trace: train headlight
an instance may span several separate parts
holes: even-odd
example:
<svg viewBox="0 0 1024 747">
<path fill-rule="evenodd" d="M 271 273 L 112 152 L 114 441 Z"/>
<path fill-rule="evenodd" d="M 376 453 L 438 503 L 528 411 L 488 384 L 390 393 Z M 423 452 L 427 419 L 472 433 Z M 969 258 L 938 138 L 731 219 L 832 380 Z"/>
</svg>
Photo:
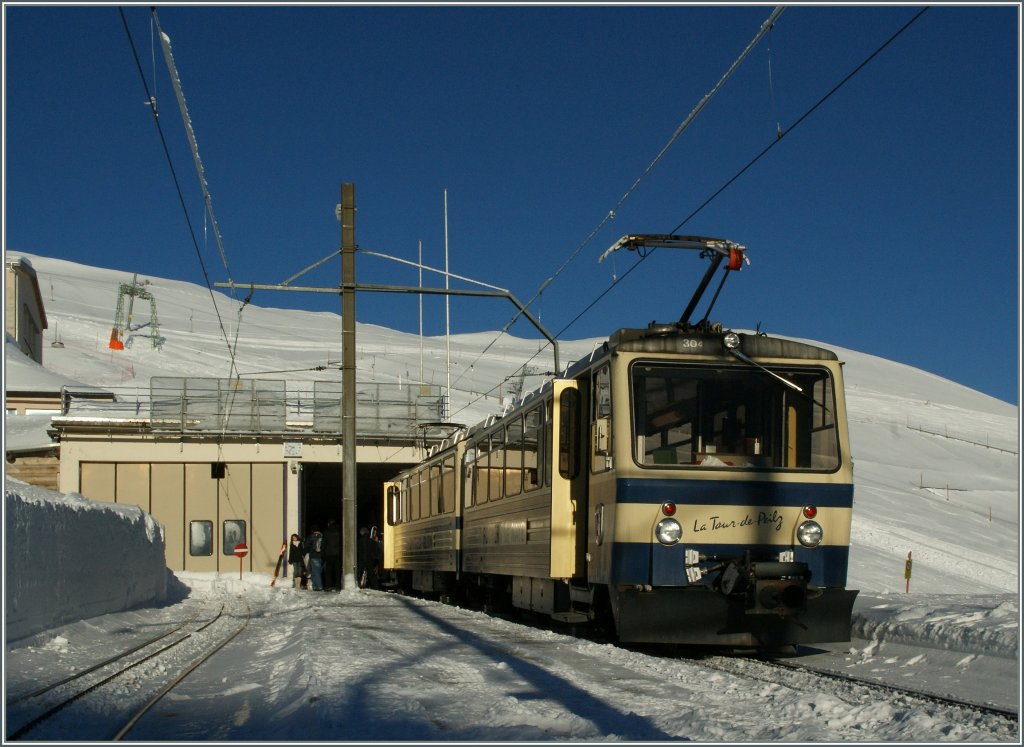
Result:
<svg viewBox="0 0 1024 747">
<path fill-rule="evenodd" d="M 739 335 L 733 332 L 727 332 L 723 338 L 723 345 L 728 350 L 732 350 L 737 349 L 740 345 L 740 340 Z"/>
<path fill-rule="evenodd" d="M 811 520 L 802 522 L 797 528 L 796 533 L 798 541 L 805 547 L 812 548 L 819 545 L 823 536 L 823 530 L 820 524 Z"/>
<path fill-rule="evenodd" d="M 658 522 L 655 528 L 655 535 L 659 542 L 665 545 L 674 545 L 680 541 L 682 533 L 682 528 L 677 520 L 670 518 L 665 518 Z"/>
</svg>

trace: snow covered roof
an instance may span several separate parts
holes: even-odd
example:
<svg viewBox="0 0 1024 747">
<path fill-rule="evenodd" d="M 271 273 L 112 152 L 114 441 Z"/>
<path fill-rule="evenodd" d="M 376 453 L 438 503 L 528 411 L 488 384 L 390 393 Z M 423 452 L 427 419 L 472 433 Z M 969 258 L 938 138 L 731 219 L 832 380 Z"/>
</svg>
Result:
<svg viewBox="0 0 1024 747">
<path fill-rule="evenodd" d="M 27 356 L 10 336 L 6 334 L 5 345 L 5 392 L 54 394 L 59 395 L 65 388 L 79 392 L 100 394 L 107 393 L 102 389 L 49 370 Z"/>
</svg>

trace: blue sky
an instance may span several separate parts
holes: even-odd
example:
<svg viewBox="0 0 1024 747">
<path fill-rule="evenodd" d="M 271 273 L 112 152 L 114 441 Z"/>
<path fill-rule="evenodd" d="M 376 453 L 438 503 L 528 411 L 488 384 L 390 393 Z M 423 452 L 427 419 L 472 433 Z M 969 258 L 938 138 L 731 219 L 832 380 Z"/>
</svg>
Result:
<svg viewBox="0 0 1024 747">
<path fill-rule="evenodd" d="M 788 6 L 771 30 L 608 222 L 601 222 L 754 37 L 774 6 L 216 6 L 158 6 L 159 21 L 172 44 L 230 269 L 225 269 L 209 226 L 183 125 L 146 4 L 123 7 L 195 231 L 194 245 L 117 6 L 6 6 L 4 10 L 4 248 L 149 275 L 205 283 L 200 255 L 211 282 L 278 283 L 337 249 L 341 238 L 334 211 L 342 181 L 356 184 L 358 246 L 415 261 L 421 241 L 425 264 L 444 267 L 444 193 L 447 189 L 450 271 L 512 291 L 524 303 L 565 265 L 530 308 L 562 340 L 608 335 L 618 327 L 677 320 L 706 266 L 696 253 L 661 250 L 642 260 L 625 251 L 600 264 L 597 258 L 622 234 L 674 232 L 727 238 L 747 245 L 751 264 L 727 282 L 710 318 L 728 326 L 813 339 L 910 364 L 1016 404 L 1019 398 L 1020 6 L 933 6 L 796 127 L 789 128 L 919 11 L 913 6 Z M 358 320 L 415 332 L 420 322 L 414 296 L 359 294 Z M 501 329 L 515 310 L 505 301 L 452 299 L 452 332 Z M 365 254 L 358 258 L 358 282 L 416 285 L 417 270 Z M 256 292 L 257 305 L 340 311 L 332 295 Z M 444 334 L 444 301 L 432 296 L 424 301 L 426 334 Z M 335 259 L 296 282 L 336 287 L 341 264 Z M 786 133 L 765 155 L 700 210 L 701 206 L 772 142 Z M 521 320 L 510 332 L 532 338 L 535 330 Z"/>
</svg>

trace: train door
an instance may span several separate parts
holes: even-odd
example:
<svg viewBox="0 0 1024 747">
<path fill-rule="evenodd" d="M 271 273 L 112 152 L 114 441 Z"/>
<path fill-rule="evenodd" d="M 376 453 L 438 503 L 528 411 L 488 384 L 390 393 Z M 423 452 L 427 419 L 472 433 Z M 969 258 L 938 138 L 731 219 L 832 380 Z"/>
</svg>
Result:
<svg viewBox="0 0 1024 747">
<path fill-rule="evenodd" d="M 609 362 L 595 369 L 587 391 L 588 395 L 582 403 L 580 417 L 585 424 L 589 438 L 585 441 L 587 493 L 589 502 L 589 530 L 587 534 L 587 555 L 589 559 L 588 578 L 593 583 L 608 583 L 612 582 L 613 548 L 617 515 L 616 486 L 613 452 L 613 418 L 611 376 L 611 367 Z"/>
<path fill-rule="evenodd" d="M 550 577 L 568 579 L 583 575 L 585 571 L 587 513 L 585 451 L 582 447 L 582 395 L 579 382 L 572 380 L 554 380 L 550 415 L 551 495 L 551 548 Z"/>
</svg>

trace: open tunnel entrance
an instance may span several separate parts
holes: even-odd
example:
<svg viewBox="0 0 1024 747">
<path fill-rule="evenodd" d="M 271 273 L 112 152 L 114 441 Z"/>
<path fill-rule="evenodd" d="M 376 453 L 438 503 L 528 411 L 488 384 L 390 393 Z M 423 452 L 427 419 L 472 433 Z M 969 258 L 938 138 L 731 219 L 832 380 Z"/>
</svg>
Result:
<svg viewBox="0 0 1024 747">
<path fill-rule="evenodd" d="M 333 518 L 341 527 L 342 517 L 343 464 L 338 463 L 303 463 L 302 468 L 299 513 L 300 526 L 296 531 L 305 538 L 315 526 L 322 531 Z M 358 465 L 356 507 L 357 527 L 382 527 L 383 518 L 383 483 L 411 465 L 411 463 L 389 463 L 366 463 Z"/>
</svg>

